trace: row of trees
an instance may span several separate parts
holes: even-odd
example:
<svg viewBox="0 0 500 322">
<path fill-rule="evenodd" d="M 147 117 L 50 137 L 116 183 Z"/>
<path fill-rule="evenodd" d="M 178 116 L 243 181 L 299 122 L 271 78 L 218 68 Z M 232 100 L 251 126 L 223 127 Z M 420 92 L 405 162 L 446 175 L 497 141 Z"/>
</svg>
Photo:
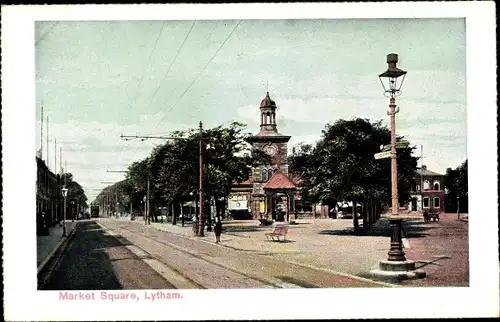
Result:
<svg viewBox="0 0 500 322">
<path fill-rule="evenodd" d="M 67 200 L 69 204 L 73 204 L 77 206 L 81 209 L 85 209 L 88 208 L 88 200 L 82 187 L 74 178 L 72 173 L 64 173 L 61 175 L 57 174 L 59 182 L 61 182 L 61 186 L 65 186 L 68 189 Z"/>
<path fill-rule="evenodd" d="M 444 181 L 445 186 L 448 190 L 446 205 L 447 211 L 458 211 L 464 213 L 468 213 L 468 160 L 466 159 L 461 165 L 454 169 L 450 168 L 446 169 L 445 183 Z"/>
<path fill-rule="evenodd" d="M 290 173 L 302 179 L 302 198 L 310 202 L 327 204 L 334 208 L 337 202 L 350 201 L 353 205 L 362 204 L 370 211 L 375 205 L 380 209 L 390 204 L 391 192 L 391 171 L 390 158 L 377 160 L 373 156 L 380 151 L 380 146 L 390 144 L 390 131 L 381 121 L 375 122 L 360 118 L 349 120 L 339 120 L 332 124 L 327 124 L 320 139 L 315 145 L 301 144 L 293 152 L 288 161 Z M 415 147 L 409 146 L 398 150 L 397 160 L 398 170 L 398 191 L 400 205 L 409 202 L 409 192 L 415 177 L 418 157 L 411 156 Z M 367 229 L 371 224 L 369 213 L 363 210 L 363 228 Z M 353 207 L 353 223 L 355 230 L 359 230 L 358 216 L 356 214 L 356 207 Z"/>
<path fill-rule="evenodd" d="M 225 211 L 225 200 L 229 194 L 233 183 L 247 180 L 253 166 L 270 162 L 269 156 L 258 150 L 251 151 L 245 139 L 252 134 L 244 132 L 247 125 L 235 122 L 228 127 L 220 126 L 200 132 L 194 129 L 183 132 L 179 131 L 172 134 L 176 138 L 154 148 L 147 158 L 133 163 L 128 169 L 126 179 L 104 189 L 95 202 L 100 205 L 105 197 L 111 197 L 111 208 L 117 203 L 119 207 L 127 209 L 131 205 L 133 211 L 140 212 L 144 211 L 143 200 L 147 193 L 149 180 L 150 212 L 152 220 L 158 221 L 158 207 L 167 207 L 170 214 L 180 212 L 181 205 L 187 201 L 195 201 L 198 209 L 197 199 L 199 180 L 199 143 L 201 137 L 203 144 L 204 179 L 203 191 L 208 221 L 211 217 L 209 203 L 211 199 L 216 201 L 216 217 Z M 390 205 L 391 195 L 391 169 L 390 158 L 376 160 L 373 155 L 380 152 L 380 146 L 390 144 L 390 130 L 379 121 L 373 122 L 367 119 L 357 118 L 350 120 L 339 120 L 332 124 L 327 124 L 322 132 L 320 140 L 314 144 L 299 144 L 288 158 L 289 170 L 291 176 L 301 179 L 302 202 L 322 203 L 334 208 L 338 202 L 349 201 L 354 205 L 359 204 L 365 205 L 363 213 L 363 228 L 367 229 L 372 223 L 371 211 L 376 208 L 380 210 Z M 417 165 L 418 157 L 413 156 L 415 145 L 398 149 L 398 193 L 400 205 L 407 204 L 410 200 L 409 193 L 417 175 Z M 453 195 L 465 196 L 467 191 L 467 161 L 457 169 L 448 171 L 445 184 Z M 356 230 L 360 229 L 357 215 L 353 212 L 353 225 Z M 200 225 L 201 235 L 204 225 Z"/>
<path fill-rule="evenodd" d="M 155 147 L 147 158 L 133 163 L 128 169 L 125 180 L 108 187 L 100 193 L 96 200 L 97 205 L 101 203 L 105 197 L 111 195 L 118 204 L 131 204 L 133 211 L 143 211 L 144 206 L 141 202 L 147 194 L 149 180 L 149 211 L 151 220 L 158 221 L 158 207 L 166 207 L 170 213 L 179 213 L 181 205 L 188 201 L 195 201 L 198 210 L 198 196 L 200 169 L 199 163 L 200 157 L 199 143 L 201 138 L 203 158 L 203 194 L 205 205 L 206 218 L 210 222 L 210 201 L 215 199 L 216 216 L 220 216 L 225 210 L 225 200 L 229 194 L 233 183 L 246 180 L 250 174 L 253 166 L 270 161 L 269 157 L 261 151 L 250 151 L 250 145 L 244 140 L 251 134 L 245 132 L 246 124 L 234 122 L 227 127 L 220 126 L 200 132 L 196 129 L 174 132 L 173 137 L 177 138 Z M 198 234 L 203 235 L 204 223 L 199 226 Z M 172 216 L 174 225 L 176 216 Z"/>
</svg>

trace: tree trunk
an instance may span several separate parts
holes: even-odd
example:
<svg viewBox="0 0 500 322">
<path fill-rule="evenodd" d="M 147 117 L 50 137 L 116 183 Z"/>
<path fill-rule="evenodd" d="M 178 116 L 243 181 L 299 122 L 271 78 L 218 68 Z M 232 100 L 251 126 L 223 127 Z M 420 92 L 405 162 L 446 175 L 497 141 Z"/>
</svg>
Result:
<svg viewBox="0 0 500 322">
<path fill-rule="evenodd" d="M 373 199 L 370 199 L 369 206 L 369 212 L 370 224 L 370 228 L 375 223 L 374 210 L 374 206 Z"/>
<path fill-rule="evenodd" d="M 175 209 L 175 205 L 174 207 L 174 211 L 172 215 L 172 225 L 177 225 L 177 218 Z M 181 216 L 182 214 L 182 201 L 179 202 L 180 210 Z"/>
<path fill-rule="evenodd" d="M 370 227 L 369 228 L 368 220 L 367 215 L 368 217 L 367 210 L 367 203 L 365 200 L 362 204 L 362 213 L 363 219 L 362 217 L 363 223 L 363 231 L 366 232 L 368 231 Z"/>
<path fill-rule="evenodd" d="M 184 213 L 183 212 L 182 202 L 181 204 L 181 226 L 184 227 L 185 217 Z"/>
<path fill-rule="evenodd" d="M 209 204 L 208 208 L 206 212 L 206 216 L 205 216 L 207 224 L 207 232 L 211 232 L 212 230 L 212 219 L 211 221 L 212 215 L 212 202 L 210 197 L 209 201 L 210 200 L 208 204 Z"/>
<path fill-rule="evenodd" d="M 357 199 L 353 198 L 352 203 L 352 208 L 353 220 L 354 230 L 357 232 L 359 229 L 359 223 L 357 213 L 356 200 Z"/>
<path fill-rule="evenodd" d="M 198 199 L 199 198 L 195 198 L 195 215 L 196 221 L 198 221 L 199 215 Z"/>
</svg>

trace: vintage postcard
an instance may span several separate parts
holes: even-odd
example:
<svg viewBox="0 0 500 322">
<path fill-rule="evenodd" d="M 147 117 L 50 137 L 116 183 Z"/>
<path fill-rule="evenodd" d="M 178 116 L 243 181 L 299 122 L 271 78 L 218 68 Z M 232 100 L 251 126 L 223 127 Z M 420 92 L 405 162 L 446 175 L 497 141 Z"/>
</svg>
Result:
<svg viewBox="0 0 500 322">
<path fill-rule="evenodd" d="M 499 279 L 496 128 L 494 2 L 400 3 L 50 6 L 3 7 L 2 24 L 2 98 L 5 315 L 7 320 L 189 320 L 390 318 L 499 316 Z"/>
</svg>

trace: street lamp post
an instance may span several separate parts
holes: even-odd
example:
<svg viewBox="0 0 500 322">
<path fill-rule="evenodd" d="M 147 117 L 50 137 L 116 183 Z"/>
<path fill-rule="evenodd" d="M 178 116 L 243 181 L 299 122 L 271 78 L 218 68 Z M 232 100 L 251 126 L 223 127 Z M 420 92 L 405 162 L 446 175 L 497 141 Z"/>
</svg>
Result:
<svg viewBox="0 0 500 322">
<path fill-rule="evenodd" d="M 66 199 L 68 191 L 68 189 L 64 186 L 62 189 L 62 193 L 64 200 L 63 218 L 63 237 L 66 237 Z"/>
<path fill-rule="evenodd" d="M 401 87 L 407 72 L 396 67 L 398 60 L 398 54 L 388 54 L 387 59 L 388 69 L 383 73 L 379 75 L 380 80 L 384 89 L 384 95 L 390 97 L 389 110 L 387 113 L 390 117 L 391 153 L 391 183 L 392 205 L 392 213 L 390 217 L 391 239 L 391 246 L 388 255 L 388 261 L 406 261 L 405 254 L 403 250 L 402 235 L 402 221 L 398 214 L 399 211 L 398 190 L 397 157 L 396 140 L 396 121 L 395 117 L 399 110 L 396 106 L 395 97 L 400 95 L 401 91 Z M 384 79 L 389 82 L 384 85 Z"/>
<path fill-rule="evenodd" d="M 388 259 L 379 263 L 379 270 L 375 270 L 374 274 L 400 278 L 418 278 L 425 277 L 425 272 L 419 270 L 415 270 L 415 262 L 407 260 L 403 251 L 402 230 L 402 218 L 399 214 L 398 187 L 397 156 L 396 131 L 396 122 L 395 117 L 399 110 L 396 105 L 395 101 L 395 97 L 401 95 L 401 87 L 407 72 L 396 67 L 399 55 L 392 53 L 387 55 L 387 59 L 388 69 L 378 76 L 384 89 L 384 95 L 389 98 L 389 109 L 387 113 L 390 118 L 390 128 L 391 142 L 390 146 L 391 168 L 391 184 L 392 206 L 392 213 L 389 218 L 391 239 L 388 255 Z"/>
</svg>

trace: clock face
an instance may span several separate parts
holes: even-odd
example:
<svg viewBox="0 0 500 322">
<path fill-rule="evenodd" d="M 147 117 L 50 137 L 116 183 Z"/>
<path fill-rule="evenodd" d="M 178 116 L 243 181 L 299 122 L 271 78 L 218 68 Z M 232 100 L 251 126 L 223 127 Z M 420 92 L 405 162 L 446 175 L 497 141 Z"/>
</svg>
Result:
<svg viewBox="0 0 500 322">
<path fill-rule="evenodd" d="M 264 147 L 264 152 L 271 156 L 274 156 L 276 154 L 277 150 L 277 148 L 273 145 L 266 145 L 268 146 Z"/>
</svg>

